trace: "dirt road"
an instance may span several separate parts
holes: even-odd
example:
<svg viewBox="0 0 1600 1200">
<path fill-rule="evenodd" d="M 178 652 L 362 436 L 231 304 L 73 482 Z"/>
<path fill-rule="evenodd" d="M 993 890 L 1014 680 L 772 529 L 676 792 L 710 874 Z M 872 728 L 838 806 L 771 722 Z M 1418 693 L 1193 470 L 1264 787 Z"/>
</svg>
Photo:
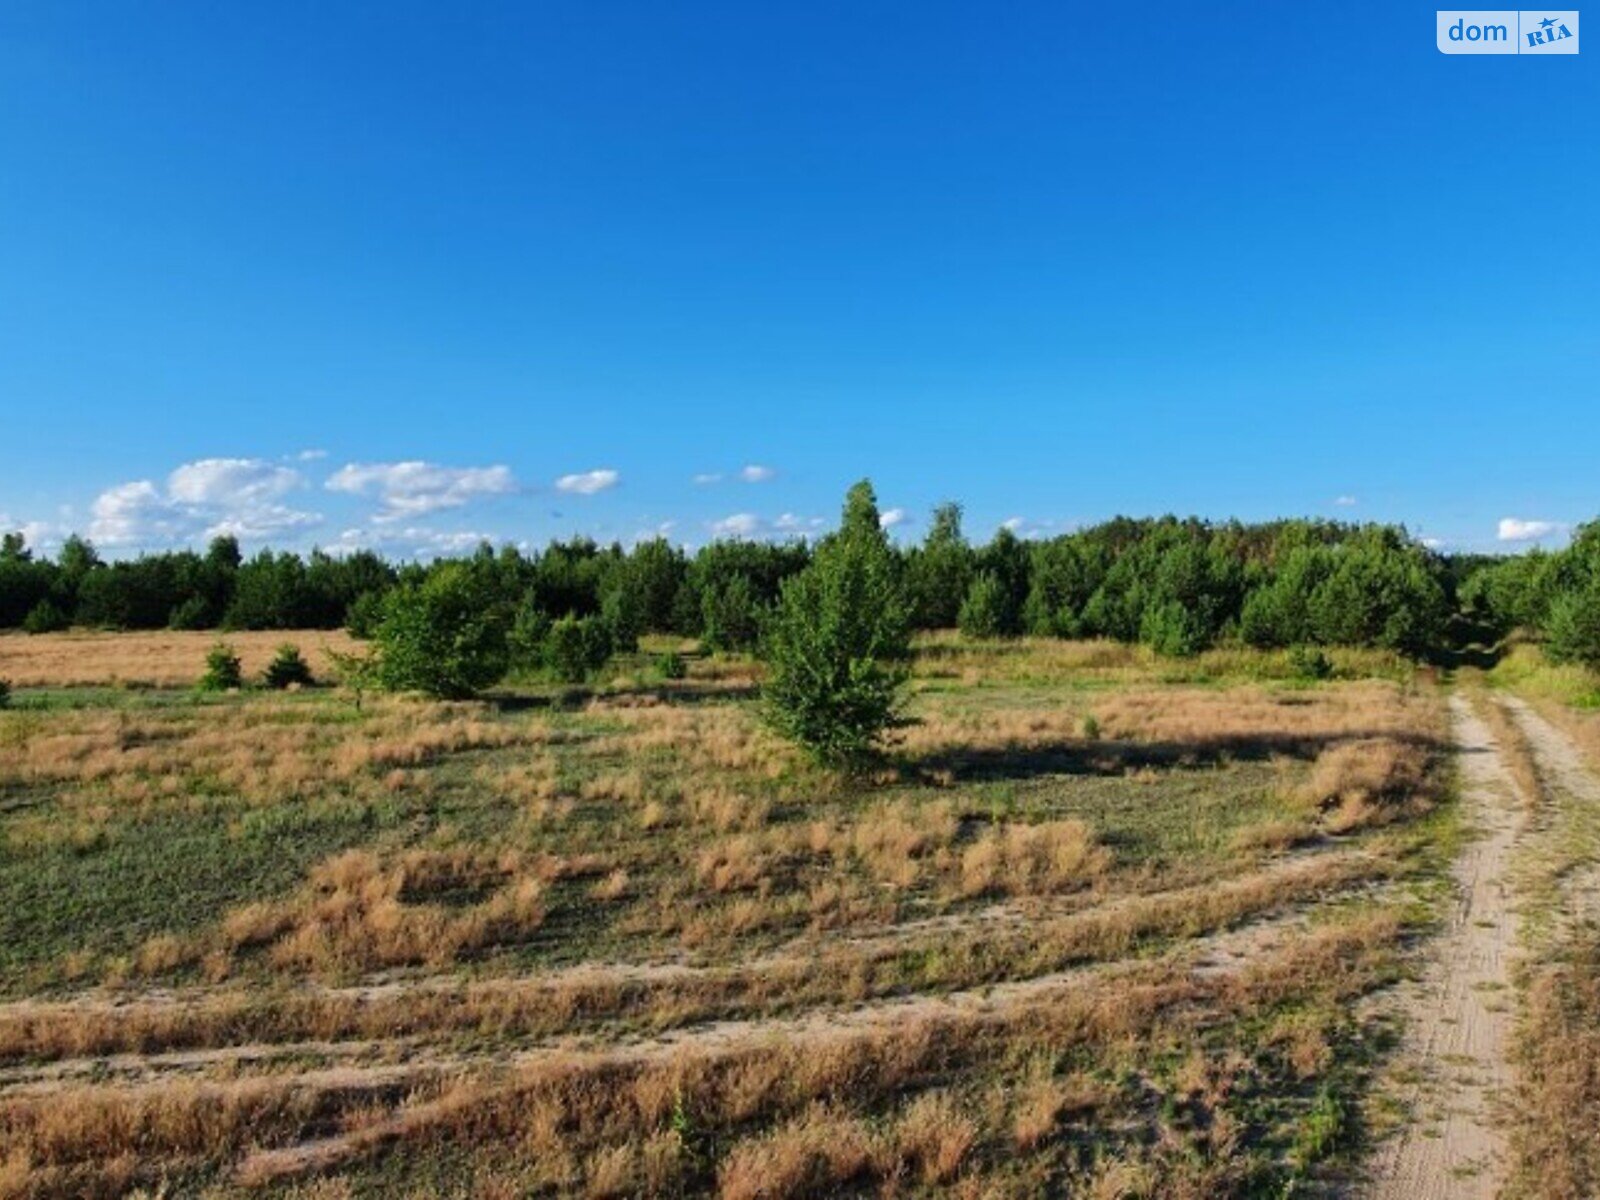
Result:
<svg viewBox="0 0 1600 1200">
<path fill-rule="evenodd" d="M 1411 1110 L 1407 1126 L 1380 1147 L 1370 1168 L 1370 1200 L 1489 1200 L 1496 1195 L 1505 1167 L 1505 1139 L 1494 1121 L 1493 1106 L 1510 1081 L 1506 1059 L 1513 1020 L 1510 986 L 1511 958 L 1517 943 L 1517 923 L 1508 892 L 1512 851 L 1522 827 L 1523 807 L 1491 733 L 1459 693 L 1450 702 L 1460 763 L 1463 813 L 1474 834 L 1453 868 L 1458 893 L 1419 982 L 1405 986 L 1402 1003 L 1407 1029 L 1402 1053 L 1408 1092 L 1400 1097 Z"/>
</svg>

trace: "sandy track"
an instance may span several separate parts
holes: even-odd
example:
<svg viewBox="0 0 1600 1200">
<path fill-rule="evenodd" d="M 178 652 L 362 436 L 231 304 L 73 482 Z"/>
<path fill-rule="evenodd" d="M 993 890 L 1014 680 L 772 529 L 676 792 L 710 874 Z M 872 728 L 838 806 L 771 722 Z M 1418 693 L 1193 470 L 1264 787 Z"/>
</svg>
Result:
<svg viewBox="0 0 1600 1200">
<path fill-rule="evenodd" d="M 1513 782 L 1490 731 L 1459 693 L 1450 700 L 1460 763 L 1464 817 L 1477 832 L 1453 867 L 1457 894 L 1419 982 L 1403 988 L 1401 1003 L 1407 1026 L 1401 1060 L 1416 1073 L 1407 1100 L 1412 1120 L 1378 1150 L 1370 1166 L 1370 1200 L 1489 1200 L 1496 1195 L 1506 1166 L 1506 1141 L 1495 1121 L 1494 1106 L 1511 1079 L 1506 1059 L 1513 1025 L 1509 987 L 1511 958 L 1517 943 L 1517 920 L 1508 896 L 1510 860 L 1524 820 Z"/>
<path fill-rule="evenodd" d="M 719 1021 L 601 1046 L 586 1043 L 581 1039 L 562 1039 L 532 1050 L 485 1059 L 440 1059 L 419 1061 L 411 1066 L 416 1082 L 426 1076 L 459 1078 L 468 1070 L 490 1068 L 504 1076 L 558 1054 L 583 1054 L 610 1061 L 659 1061 L 686 1052 L 717 1054 L 752 1046 L 792 1043 L 819 1044 L 876 1029 L 900 1028 L 943 1019 L 1002 1016 L 1006 1012 L 1124 980 L 1130 984 L 1149 977 L 1158 960 L 1137 964 L 1122 962 L 1089 964 L 1042 976 L 942 994 L 915 994 L 865 1003 L 849 1009 L 819 1009 L 791 1017 Z M 1177 972 L 1201 978 L 1223 976 L 1271 956 L 1308 929 L 1306 912 L 1296 911 L 1205 936 L 1172 951 L 1165 959 Z M 416 1114 L 397 1110 L 390 1118 L 355 1135 L 339 1135 L 250 1153 L 238 1166 L 239 1177 L 256 1183 L 325 1170 L 367 1146 L 403 1131 Z M 343 1086 L 361 1073 L 349 1068 L 339 1078 Z M 383 1083 L 392 1081 L 391 1068 L 380 1068 Z"/>
</svg>

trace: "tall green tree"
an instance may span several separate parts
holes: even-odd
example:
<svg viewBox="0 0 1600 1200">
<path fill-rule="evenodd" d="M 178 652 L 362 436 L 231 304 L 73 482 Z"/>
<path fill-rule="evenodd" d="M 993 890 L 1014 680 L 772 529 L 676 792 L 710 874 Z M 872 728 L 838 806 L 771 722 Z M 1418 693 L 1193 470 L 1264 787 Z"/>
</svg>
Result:
<svg viewBox="0 0 1600 1200">
<path fill-rule="evenodd" d="M 769 626 L 764 648 L 770 671 L 764 691 L 764 714 L 770 726 L 829 766 L 858 767 L 881 749 L 884 736 L 903 722 L 903 696 L 910 650 L 908 605 L 894 553 L 880 525 L 876 497 L 865 479 L 849 491 L 839 532 L 821 541 L 810 566 L 783 584 L 780 602 Z"/>
</svg>

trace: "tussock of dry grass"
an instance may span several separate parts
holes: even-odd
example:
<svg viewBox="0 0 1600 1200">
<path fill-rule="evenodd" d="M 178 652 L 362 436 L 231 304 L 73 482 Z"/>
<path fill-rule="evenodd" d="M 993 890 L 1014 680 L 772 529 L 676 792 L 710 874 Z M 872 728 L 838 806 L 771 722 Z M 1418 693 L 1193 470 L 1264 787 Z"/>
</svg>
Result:
<svg viewBox="0 0 1600 1200">
<path fill-rule="evenodd" d="M 106 802 L 125 812 L 132 805 L 181 805 L 189 797 L 225 795 L 263 804 L 352 781 L 381 789 L 396 771 L 412 770 L 465 750 L 542 744 L 549 736 L 544 726 L 530 722 L 514 726 L 491 720 L 484 706 L 390 700 L 375 705 L 356 726 L 328 722 L 315 710 L 291 703 L 264 699 L 228 713 L 223 721 L 204 709 L 153 710 L 136 714 L 90 710 L 49 714 L 48 726 L 34 714 L 13 713 L 15 736 L 0 739 L 0 778 L 21 783 L 79 784 L 83 803 Z"/>
<path fill-rule="evenodd" d="M 1195 752 L 1314 749 L 1333 741 L 1385 738 L 1432 741 L 1443 746 L 1447 739 L 1440 710 L 1430 695 L 1391 684 L 1372 682 L 1306 692 L 1276 692 L 1244 687 L 1221 693 L 1211 689 L 1167 689 L 1119 693 L 1095 705 L 1094 712 L 1105 737 L 1175 745 Z"/>
<path fill-rule="evenodd" d="M 192 686 L 204 672 L 206 653 L 221 637 L 239 653 L 246 678 L 258 677 L 283 643 L 298 645 L 318 679 L 333 679 L 337 673 L 328 653 L 347 654 L 357 651 L 361 645 L 342 630 L 306 630 L 298 631 L 244 631 L 222 634 L 212 631 L 65 632 L 38 635 L 0 634 L 0 675 L 19 687 L 54 687 L 108 685 L 139 685 L 161 687 Z"/>
<path fill-rule="evenodd" d="M 1535 967 L 1527 988 L 1524 1013 L 1515 1048 L 1517 1073 L 1512 1132 L 1515 1194 L 1538 1200 L 1585 1200 L 1600 1193 L 1600 1089 L 1600 933 L 1591 927 L 1571 939 L 1553 962 Z"/>
<path fill-rule="evenodd" d="M 1339 833 L 1386 824 L 1427 811 L 1431 803 L 1429 784 L 1431 765 L 1429 752 L 1419 744 L 1381 736 L 1336 744 L 1319 755 L 1299 793 L 1301 802 L 1320 811 L 1328 831 Z"/>
<path fill-rule="evenodd" d="M 572 1030 L 592 1020 L 628 1018 L 656 1028 L 785 1008 L 847 1003 L 894 994 L 904 989 L 976 987 L 1010 978 L 1030 978 L 1078 964 L 1124 958 L 1155 938 L 1201 936 L 1246 919 L 1389 875 L 1397 868 L 1383 857 L 1342 855 L 1312 859 L 1201 887 L 1138 898 L 1020 927 L 931 932 L 926 938 L 834 945 L 811 957 L 756 962 L 740 968 L 611 974 L 579 971 L 550 980 L 501 980 L 392 989 L 319 990 L 264 996 L 243 992 L 205 997 L 200 1002 L 27 1004 L 0 1010 L 0 1059 L 13 1061 L 123 1052 L 147 1052 L 260 1042 L 336 1041 L 473 1030 L 498 1037 L 548 1035 Z"/>
</svg>

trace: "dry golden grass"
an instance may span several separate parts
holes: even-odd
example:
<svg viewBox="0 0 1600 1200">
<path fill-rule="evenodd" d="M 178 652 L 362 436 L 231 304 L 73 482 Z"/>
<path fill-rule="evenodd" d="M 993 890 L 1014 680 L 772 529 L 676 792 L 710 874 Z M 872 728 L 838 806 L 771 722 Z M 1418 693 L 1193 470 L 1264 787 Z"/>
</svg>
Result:
<svg viewBox="0 0 1600 1200">
<path fill-rule="evenodd" d="M 1168 745 L 1195 753 L 1314 749 L 1331 742 L 1358 739 L 1393 738 L 1448 743 L 1441 709 L 1429 692 L 1393 684 L 1369 682 L 1332 688 L 1283 692 L 1248 687 L 1228 690 L 1177 688 L 1120 692 L 1096 704 L 1093 711 L 1105 737 Z"/>
<path fill-rule="evenodd" d="M 1403 824 L 1437 798 L 1438 698 L 1427 690 L 1366 683 L 1305 689 L 1154 687 L 1146 666 L 1066 647 L 1042 671 L 1142 671 L 1136 692 L 991 688 L 979 656 L 974 689 L 929 688 L 894 769 L 870 784 L 821 774 L 758 725 L 739 661 L 696 662 L 713 677 L 652 694 L 616 692 L 549 710 L 376 699 L 359 712 L 336 694 L 0 714 L 0 788 L 26 802 L 0 813 L 0 835 L 15 852 L 92 856 L 130 829 L 200 822 L 298 832 L 331 813 L 340 831 L 261 887 L 97 958 L 63 936 L 39 977 L 49 987 L 112 986 L 0 1005 L 0 1195 L 115 1195 L 171 1177 L 226 1189 L 329 1173 L 290 1195 L 406 1194 L 403 1163 L 471 1163 L 467 1194 L 610 1196 L 944 1194 L 1225 1194 L 1251 1161 L 1229 1107 L 1244 1055 L 1284 1084 L 1288 1112 L 1343 1060 L 1348 1002 L 1390 971 L 1402 931 L 1382 884 L 1413 873 L 1424 830 Z M 1188 938 L 1244 947 L 1196 971 L 1181 951 Z M 1208 835 L 1188 806 L 1233 803 L 1225 836 Z M 1362 890 L 1377 911 L 1337 905 Z"/>
<path fill-rule="evenodd" d="M 298 646 L 318 679 L 332 679 L 337 673 L 328 652 L 347 654 L 357 651 L 361 645 L 342 630 L 215 632 L 211 631 L 66 632 L 36 635 L 0 634 L 0 676 L 18 687 L 61 687 L 95 685 L 182 687 L 193 685 L 204 672 L 206 652 L 221 639 L 239 654 L 247 680 L 259 676 L 281 645 L 288 643 Z"/>
<path fill-rule="evenodd" d="M 1515 1047 L 1518 1073 L 1513 1109 L 1514 1194 L 1538 1200 L 1585 1200 L 1600 1193 L 1600 1059 L 1600 934 L 1590 927 L 1569 940 L 1552 961 L 1534 966 L 1526 991 L 1524 1012 Z"/>
<path fill-rule="evenodd" d="M 489 720 L 484 706 L 385 700 L 371 706 L 358 727 L 328 721 L 317 709 L 292 701 L 261 698 L 221 718 L 202 707 L 128 712 L 89 709 L 45 714 L 14 713 L 10 736 L 0 735 L 0 781 L 85 785 L 78 796 L 86 804 L 109 803 L 124 812 L 135 805 L 182 806 L 190 797 L 222 795 L 267 803 L 357 780 L 374 790 L 407 783 L 406 771 L 465 750 L 541 744 L 550 739 L 546 727 L 533 721 L 514 726 Z M 507 784 L 536 790 L 528 780 L 542 779 L 538 760 L 519 765 Z"/>
<path fill-rule="evenodd" d="M 1544 785 L 1533 749 L 1525 733 L 1499 700 L 1480 689 L 1475 689 L 1472 696 L 1474 710 L 1488 726 L 1496 741 L 1501 758 L 1510 772 L 1521 801 L 1526 808 L 1534 809 L 1540 806 Z"/>
<path fill-rule="evenodd" d="M 1426 812 L 1432 802 L 1429 785 L 1431 767 L 1430 752 L 1420 744 L 1387 736 L 1337 743 L 1320 753 L 1298 795 L 1302 803 L 1323 813 L 1323 823 L 1330 833 L 1343 833 L 1387 823 Z"/>
</svg>

